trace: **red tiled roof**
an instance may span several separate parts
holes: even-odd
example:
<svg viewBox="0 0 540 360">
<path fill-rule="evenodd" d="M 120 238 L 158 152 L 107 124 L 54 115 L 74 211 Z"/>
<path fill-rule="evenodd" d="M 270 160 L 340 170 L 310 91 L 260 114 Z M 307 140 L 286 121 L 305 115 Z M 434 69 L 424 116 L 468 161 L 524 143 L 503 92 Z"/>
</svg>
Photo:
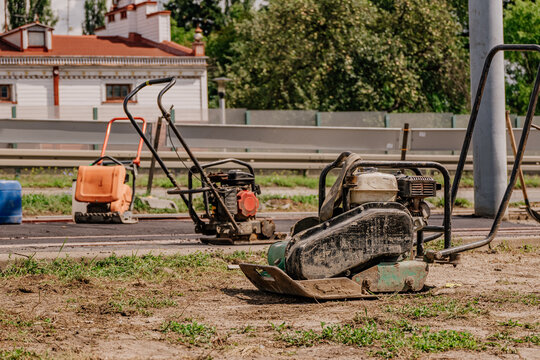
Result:
<svg viewBox="0 0 540 360">
<path fill-rule="evenodd" d="M 52 35 L 52 50 L 46 51 L 43 49 L 28 49 L 24 51 L 19 51 L 5 42 L 0 40 L 0 56 L 24 56 L 29 55 L 33 56 L 37 55 L 46 56 L 153 56 L 157 57 L 176 56 L 189 56 L 193 53 L 191 49 L 172 42 L 167 42 L 157 43 L 150 40 L 139 37 L 132 37 L 129 39 L 116 36 L 108 36 L 98 37 L 94 35 L 84 35 L 80 36 L 66 35 Z"/>
</svg>

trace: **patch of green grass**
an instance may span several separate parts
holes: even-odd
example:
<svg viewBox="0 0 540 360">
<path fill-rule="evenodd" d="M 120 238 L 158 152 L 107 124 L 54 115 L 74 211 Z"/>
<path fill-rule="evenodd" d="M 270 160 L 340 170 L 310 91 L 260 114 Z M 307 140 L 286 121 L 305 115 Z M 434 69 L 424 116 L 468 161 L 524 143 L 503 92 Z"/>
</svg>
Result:
<svg viewBox="0 0 540 360">
<path fill-rule="evenodd" d="M 507 319 L 509 320 L 499 322 L 499 325 L 512 328 L 515 327 L 521 327 L 527 329 L 533 329 L 537 328 L 539 323 L 522 323 L 516 320 L 511 319 Z"/>
<path fill-rule="evenodd" d="M 22 197 L 22 208 L 25 215 L 54 214 L 71 214 L 71 204 L 72 202 L 71 195 L 66 194 L 56 195 L 34 194 L 24 194 Z"/>
<path fill-rule="evenodd" d="M 0 277 L 14 277 L 39 274 L 48 274 L 56 276 L 61 279 L 88 282 L 90 278 L 98 278 L 102 277 L 118 279 L 135 278 L 145 278 L 152 279 L 187 274 L 196 275 L 203 271 L 225 271 L 227 263 L 223 258 L 232 259 L 236 256 L 240 257 L 245 255 L 240 253 L 232 254 L 226 256 L 219 252 L 215 253 L 207 253 L 198 252 L 186 255 L 176 255 L 168 256 L 148 254 L 141 256 L 134 255 L 128 256 L 120 256 L 112 255 L 101 260 L 83 258 L 79 260 L 72 259 L 68 257 L 51 260 L 38 260 L 31 257 L 27 259 L 16 260 L 0 271 Z M 254 253 L 252 257 L 258 257 Z"/>
<path fill-rule="evenodd" d="M 473 205 L 470 201 L 464 198 L 458 197 L 455 199 L 455 203 L 454 206 L 460 208 L 471 208 Z M 425 199 L 433 204 L 436 207 L 440 208 L 444 207 L 444 198 L 440 197 L 432 198 L 434 197 L 430 198 Z"/>
<path fill-rule="evenodd" d="M 291 346 L 299 346 L 308 347 L 323 343 L 336 343 L 361 347 L 375 347 L 380 348 L 372 354 L 384 358 L 392 358 L 404 352 L 418 351 L 427 353 L 447 351 L 453 349 L 459 349 L 478 350 L 479 344 L 471 333 L 464 331 L 447 330 L 431 331 L 429 327 L 418 328 L 403 320 L 398 322 L 392 323 L 386 329 L 378 327 L 377 323 L 372 319 L 366 321 L 362 324 L 329 324 L 321 323 L 321 330 L 293 330 L 284 323 L 278 325 L 270 324 L 276 333 L 275 338 Z"/>
<path fill-rule="evenodd" d="M 37 167 L 35 168 L 23 169 L 18 173 L 12 173 L 0 172 L 0 178 L 6 180 L 18 180 L 23 188 L 31 187 L 42 188 L 70 188 L 74 179 L 77 177 L 77 168 L 67 169 L 49 168 Z"/>
<path fill-rule="evenodd" d="M 526 293 L 510 291 L 498 291 L 490 294 L 483 294 L 476 297 L 475 296 L 475 300 L 479 300 L 487 302 L 496 303 L 519 303 L 527 306 L 531 306 L 535 307 L 540 304 L 540 295 L 533 293 Z"/>
<path fill-rule="evenodd" d="M 205 343 L 209 343 L 216 332 L 215 327 L 200 323 L 194 320 L 187 319 L 182 322 L 175 321 L 173 320 L 164 322 L 161 327 L 161 332 L 167 333 L 171 332 L 179 335 L 178 341 L 192 345 L 199 345 Z"/>
<path fill-rule="evenodd" d="M 0 350 L 0 359 L 9 360 L 19 360 L 40 359 L 47 359 L 50 357 L 42 356 L 33 351 L 26 350 L 23 348 L 16 348 L 9 350 Z"/>
<path fill-rule="evenodd" d="M 407 304 L 398 308 L 390 307 L 386 308 L 388 312 L 395 313 L 414 319 L 439 317 L 450 318 L 463 318 L 470 314 L 482 314 L 486 312 L 478 307 L 478 301 L 474 301 L 461 302 L 455 299 L 428 299 L 427 301 L 417 302 L 413 304 Z"/>
<path fill-rule="evenodd" d="M 120 289 L 109 301 L 107 305 L 110 307 L 111 312 L 126 315 L 133 313 L 137 313 L 146 316 L 152 315 L 151 309 L 158 309 L 177 306 L 177 302 L 169 298 L 152 296 L 131 296 L 124 293 L 124 289 Z"/>
</svg>

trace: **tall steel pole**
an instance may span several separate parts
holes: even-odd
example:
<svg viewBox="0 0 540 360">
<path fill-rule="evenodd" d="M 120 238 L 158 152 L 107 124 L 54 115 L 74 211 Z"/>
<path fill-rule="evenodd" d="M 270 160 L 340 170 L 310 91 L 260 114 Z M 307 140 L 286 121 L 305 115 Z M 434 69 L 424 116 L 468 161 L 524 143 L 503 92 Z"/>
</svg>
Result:
<svg viewBox="0 0 540 360">
<path fill-rule="evenodd" d="M 473 137 L 473 164 L 475 191 L 474 195 L 475 209 L 475 214 L 484 217 L 494 217 L 497 211 L 506 188 L 507 180 L 506 151 L 505 116 L 504 69 L 503 54 L 499 53 L 494 57 L 487 81 L 477 120 L 476 128 Z M 503 7 L 502 0 L 469 0 L 470 71 L 471 77 L 471 97 L 474 99 L 485 58 L 490 49 L 496 45 L 503 44 Z"/>
</svg>

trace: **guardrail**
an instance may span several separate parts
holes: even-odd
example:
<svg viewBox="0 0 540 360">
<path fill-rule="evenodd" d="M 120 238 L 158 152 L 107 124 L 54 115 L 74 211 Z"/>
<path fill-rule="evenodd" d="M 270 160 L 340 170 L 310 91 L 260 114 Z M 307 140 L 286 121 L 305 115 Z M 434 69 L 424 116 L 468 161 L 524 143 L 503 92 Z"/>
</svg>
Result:
<svg viewBox="0 0 540 360">
<path fill-rule="evenodd" d="M 210 152 L 206 151 L 200 152 L 195 151 L 195 154 L 201 162 L 209 162 L 229 157 L 233 157 L 248 162 L 257 170 L 280 170 L 318 171 L 337 157 L 338 153 L 313 153 L 239 152 Z M 89 151 L 75 150 L 40 150 L 18 149 L 0 149 L 0 167 L 20 168 L 41 167 L 73 168 L 82 165 L 88 165 L 99 156 L 100 151 L 94 150 Z M 450 170 L 455 170 L 459 155 L 409 154 L 406 159 L 413 161 L 435 161 L 444 165 Z M 169 168 L 177 171 L 193 165 L 184 154 L 180 153 L 183 163 L 179 160 L 173 151 L 159 151 L 160 155 Z M 540 156 L 525 156 L 523 162 L 523 170 L 529 172 L 540 172 Z M 400 160 L 400 154 L 361 154 L 365 160 Z M 135 151 L 109 151 L 108 154 L 119 159 L 129 159 L 135 157 Z M 150 167 L 151 152 L 142 152 L 141 157 L 141 168 L 146 169 Z M 465 170 L 472 170 L 472 156 L 468 156 Z M 513 164 L 513 156 L 507 156 L 508 164 Z M 224 169 L 235 166 L 225 164 Z"/>
<path fill-rule="evenodd" d="M 398 160 L 403 130 L 398 128 L 370 128 L 336 127 L 240 125 L 177 124 L 178 128 L 201 161 L 211 161 L 228 157 L 235 157 L 252 163 L 256 169 L 277 170 L 318 170 L 334 159 L 338 152 L 349 150 L 361 153 L 366 160 Z M 100 121 L 30 120 L 0 119 L 0 143 L 102 144 L 107 122 Z M 421 161 L 427 160 L 441 162 L 452 170 L 457 162 L 457 155 L 419 154 L 414 152 L 460 151 L 466 129 L 419 128 L 410 130 L 408 150 L 413 152 L 407 154 L 407 159 Z M 75 150 L 54 150 L 0 149 L 0 167 L 74 167 L 87 164 L 99 156 L 99 151 Z M 131 145 L 138 143 L 138 137 L 130 123 L 118 123 L 114 129 L 110 144 Z M 180 170 L 183 166 L 173 151 L 161 151 L 163 158 L 171 168 Z M 528 156 L 524 158 L 523 170 L 528 171 L 540 171 L 540 156 Z M 527 151 L 540 151 L 540 131 L 531 131 L 527 145 Z M 109 151 L 110 155 L 120 158 L 131 158 L 135 151 Z M 144 169 L 149 166 L 151 154 L 143 151 L 141 165 Z M 223 149 L 236 150 L 250 149 L 250 152 L 224 152 Z M 515 129 L 515 137 L 520 138 L 522 129 Z M 470 156 L 465 169 L 472 169 Z M 513 156 L 508 156 L 508 164 L 513 163 Z M 184 156 L 185 164 L 191 165 Z M 275 150 L 272 152 L 255 152 L 262 151 Z M 167 139 L 166 145 L 172 145 Z M 321 153 L 308 152 L 317 150 Z M 221 151 L 210 151 L 217 148 Z"/>
</svg>

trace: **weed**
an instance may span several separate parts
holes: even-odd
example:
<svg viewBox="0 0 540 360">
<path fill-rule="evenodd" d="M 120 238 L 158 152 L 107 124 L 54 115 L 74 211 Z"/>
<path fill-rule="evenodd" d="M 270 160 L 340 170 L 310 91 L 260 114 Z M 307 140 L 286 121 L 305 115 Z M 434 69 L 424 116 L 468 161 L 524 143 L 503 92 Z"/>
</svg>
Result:
<svg viewBox="0 0 540 360">
<path fill-rule="evenodd" d="M 480 314 L 484 312 L 477 307 L 474 301 L 463 304 L 454 299 L 438 299 L 436 300 L 430 299 L 430 301 L 422 304 L 416 303 L 412 305 L 408 304 L 397 309 L 388 307 L 387 312 L 395 312 L 413 319 L 438 317 L 441 316 L 448 318 L 456 318 L 465 317 L 469 314 Z"/>
<path fill-rule="evenodd" d="M 72 259 L 68 257 L 51 260 L 38 260 L 32 257 L 10 263 L 7 267 L 0 271 L 0 277 L 13 277 L 37 274 L 47 274 L 54 275 L 62 279 L 88 282 L 90 278 L 100 277 L 113 278 L 155 278 L 175 276 L 179 274 L 193 273 L 194 270 L 209 271 L 217 269 L 225 269 L 227 264 L 222 253 L 207 253 L 198 252 L 186 255 L 179 255 L 168 256 L 148 254 L 141 256 L 120 256 L 112 255 L 106 258 L 98 260 L 85 258 L 80 260 Z M 229 255 L 229 259 L 235 256 L 245 256 L 241 253 Z M 167 271 L 163 269 L 171 269 L 174 271 Z"/>
<path fill-rule="evenodd" d="M 120 291 L 108 301 L 108 305 L 111 312 L 126 315 L 133 313 L 137 313 L 146 316 L 152 315 L 152 312 L 148 309 L 157 309 L 177 306 L 177 304 L 174 300 L 166 298 L 149 297 L 145 296 L 139 297 L 130 297 L 126 299 L 122 291 Z"/>
<path fill-rule="evenodd" d="M 172 320 L 163 323 L 160 330 L 165 333 L 173 332 L 181 336 L 177 339 L 183 343 L 187 343 L 193 345 L 197 345 L 210 342 L 212 338 L 216 333 L 215 327 L 189 320 L 182 322 Z"/>
<path fill-rule="evenodd" d="M 17 360 L 22 359 L 20 360 L 39 359 L 49 358 L 47 357 L 43 357 L 32 351 L 25 350 L 24 348 L 15 348 L 11 350 L 0 350 L 0 357 L 1 359 L 12 360 Z"/>
<path fill-rule="evenodd" d="M 24 215 L 53 214 L 71 214 L 71 204 L 72 202 L 71 195 L 66 194 L 56 195 L 34 194 L 24 194 L 22 197 L 22 207 Z"/>
<path fill-rule="evenodd" d="M 478 344 L 474 337 L 469 332 L 450 330 L 444 330 L 436 332 L 430 332 L 427 330 L 418 335 L 414 334 L 412 336 L 413 347 L 424 352 L 437 352 L 446 351 L 452 349 L 464 349 L 475 350 L 478 348 Z"/>
<path fill-rule="evenodd" d="M 309 347 L 324 342 L 330 342 L 361 347 L 376 346 L 380 348 L 374 355 L 387 358 L 395 357 L 406 349 L 424 352 L 440 352 L 452 349 L 466 349 L 475 350 L 479 348 L 477 341 L 469 332 L 446 330 L 432 332 L 429 327 L 418 328 L 405 321 L 394 322 L 388 329 L 379 329 L 375 321 L 371 319 L 366 321 L 360 326 L 348 324 L 339 324 L 327 325 L 321 322 L 321 331 L 309 330 L 298 330 L 286 331 L 291 328 L 284 323 L 277 326 L 272 324 L 273 329 L 277 332 L 276 339 L 284 342 L 291 346 L 302 346 Z"/>
<path fill-rule="evenodd" d="M 454 203 L 455 207 L 466 208 L 470 208 L 474 205 L 468 200 L 464 198 L 458 197 L 457 196 Z M 437 197 L 433 198 L 428 198 L 426 199 L 436 207 L 441 208 L 439 207 L 444 207 L 444 198 L 440 197 Z"/>
</svg>

